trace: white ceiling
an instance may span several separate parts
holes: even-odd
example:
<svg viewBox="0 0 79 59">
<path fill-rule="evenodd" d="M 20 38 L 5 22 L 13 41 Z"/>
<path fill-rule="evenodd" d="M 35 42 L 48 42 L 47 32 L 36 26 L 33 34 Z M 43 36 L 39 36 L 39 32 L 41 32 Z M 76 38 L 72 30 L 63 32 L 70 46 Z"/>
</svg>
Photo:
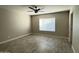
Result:
<svg viewBox="0 0 79 59">
<path fill-rule="evenodd" d="M 70 5 L 38 5 L 39 8 L 43 8 L 44 9 L 40 10 L 45 12 L 40 12 L 36 13 L 32 12 L 27 12 L 29 11 L 33 11 L 27 7 L 31 6 L 29 5 L 16 5 L 18 6 L 14 5 L 16 6 L 12 6 L 8 5 L 10 6 L 0 6 L 0 8 L 4 8 L 13 10 L 14 11 L 18 10 L 19 11 L 23 11 L 27 14 L 30 15 L 34 15 L 41 14 L 50 13 L 62 11 L 69 10 L 74 6 Z"/>
</svg>

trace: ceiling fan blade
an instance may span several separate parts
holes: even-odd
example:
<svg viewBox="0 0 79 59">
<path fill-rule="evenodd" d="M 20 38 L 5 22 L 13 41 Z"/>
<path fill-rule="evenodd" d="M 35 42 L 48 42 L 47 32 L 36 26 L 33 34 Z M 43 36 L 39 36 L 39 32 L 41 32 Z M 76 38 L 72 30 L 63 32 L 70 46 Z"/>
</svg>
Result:
<svg viewBox="0 0 79 59">
<path fill-rule="evenodd" d="M 39 8 L 38 11 L 45 12 L 41 10 L 44 8 Z"/>
<path fill-rule="evenodd" d="M 35 9 L 31 7 L 30 7 L 29 8 L 33 10 Z"/>
<path fill-rule="evenodd" d="M 40 8 L 40 10 L 43 10 L 45 8 Z"/>
<path fill-rule="evenodd" d="M 39 7 L 38 11 L 41 10 Z"/>
</svg>

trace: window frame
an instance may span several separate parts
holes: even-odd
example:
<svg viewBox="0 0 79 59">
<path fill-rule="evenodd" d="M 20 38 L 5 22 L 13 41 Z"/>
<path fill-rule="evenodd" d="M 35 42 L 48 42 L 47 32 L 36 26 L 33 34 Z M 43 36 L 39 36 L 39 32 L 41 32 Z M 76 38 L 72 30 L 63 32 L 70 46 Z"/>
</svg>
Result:
<svg viewBox="0 0 79 59">
<path fill-rule="evenodd" d="M 41 31 L 41 32 L 56 32 L 56 18 L 55 17 L 50 17 L 50 18 L 39 18 L 39 31 Z M 53 19 L 54 20 L 54 25 L 51 25 L 54 26 L 54 29 L 53 30 L 40 30 L 40 20 L 43 19 L 43 20 L 48 19 L 49 20 L 49 19 Z M 53 18 L 54 18 L 54 19 Z M 53 22 L 52 22 L 53 23 Z"/>
</svg>

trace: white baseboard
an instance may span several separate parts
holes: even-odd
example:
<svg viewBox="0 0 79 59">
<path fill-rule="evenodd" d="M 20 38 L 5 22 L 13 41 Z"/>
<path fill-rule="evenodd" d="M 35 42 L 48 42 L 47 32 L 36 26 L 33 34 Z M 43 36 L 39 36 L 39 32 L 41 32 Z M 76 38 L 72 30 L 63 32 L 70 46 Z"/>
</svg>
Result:
<svg viewBox="0 0 79 59">
<path fill-rule="evenodd" d="M 77 53 L 76 52 L 73 46 L 72 47 L 73 53 Z"/>
<path fill-rule="evenodd" d="M 21 38 L 25 36 L 31 35 L 33 33 L 29 33 L 27 34 L 26 34 L 13 38 L 0 42 L 0 44 L 2 44 L 15 40 Z"/>
<path fill-rule="evenodd" d="M 52 37 L 60 38 L 67 39 L 68 41 L 69 37 L 63 36 L 52 35 Z M 32 33 L 38 35 L 38 34 L 42 34 L 40 33 Z M 48 33 L 47 35 L 49 35 Z M 45 35 L 46 35 L 46 34 L 45 33 Z"/>
</svg>

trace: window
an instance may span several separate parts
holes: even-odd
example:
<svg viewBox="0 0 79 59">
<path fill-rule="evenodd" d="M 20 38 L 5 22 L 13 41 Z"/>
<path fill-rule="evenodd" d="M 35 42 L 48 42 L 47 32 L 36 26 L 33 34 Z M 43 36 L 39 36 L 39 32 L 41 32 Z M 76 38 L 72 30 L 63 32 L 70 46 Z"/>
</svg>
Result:
<svg viewBox="0 0 79 59">
<path fill-rule="evenodd" d="M 50 31 L 55 32 L 55 18 L 40 18 L 39 21 L 39 30 L 42 31 Z"/>
</svg>

